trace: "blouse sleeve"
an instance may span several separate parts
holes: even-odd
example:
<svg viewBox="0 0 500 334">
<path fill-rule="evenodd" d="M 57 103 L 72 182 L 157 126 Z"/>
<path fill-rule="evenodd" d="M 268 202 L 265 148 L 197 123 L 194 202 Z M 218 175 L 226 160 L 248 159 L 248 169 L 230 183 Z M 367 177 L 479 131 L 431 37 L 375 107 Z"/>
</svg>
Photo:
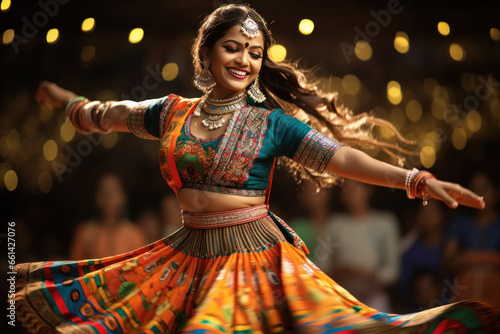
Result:
<svg viewBox="0 0 500 334">
<path fill-rule="evenodd" d="M 149 139 L 156 140 L 160 138 L 160 118 L 165 106 L 171 98 L 171 95 L 157 99 L 146 100 L 140 102 L 129 112 L 127 120 L 127 125 L 131 133 L 132 133 L 138 137 L 145 139 Z"/>
<path fill-rule="evenodd" d="M 285 156 L 295 161 L 305 167 L 323 173 L 332 156 L 344 145 L 336 140 L 329 137 L 314 129 L 308 125 L 291 116 L 286 114 L 281 110 L 276 110 L 270 115 L 272 122 L 274 142 L 276 146 L 276 152 L 277 156 Z"/>
</svg>

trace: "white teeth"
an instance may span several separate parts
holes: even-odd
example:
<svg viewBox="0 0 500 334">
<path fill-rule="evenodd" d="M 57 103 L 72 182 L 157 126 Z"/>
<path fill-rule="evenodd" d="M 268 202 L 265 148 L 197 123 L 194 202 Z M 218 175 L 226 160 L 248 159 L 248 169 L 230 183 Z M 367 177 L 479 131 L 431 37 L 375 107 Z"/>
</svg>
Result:
<svg viewBox="0 0 500 334">
<path fill-rule="evenodd" d="M 227 69 L 231 72 L 237 75 L 242 76 L 246 75 L 247 73 L 248 72 L 241 71 L 234 69 L 229 68 L 231 69 Z"/>
</svg>

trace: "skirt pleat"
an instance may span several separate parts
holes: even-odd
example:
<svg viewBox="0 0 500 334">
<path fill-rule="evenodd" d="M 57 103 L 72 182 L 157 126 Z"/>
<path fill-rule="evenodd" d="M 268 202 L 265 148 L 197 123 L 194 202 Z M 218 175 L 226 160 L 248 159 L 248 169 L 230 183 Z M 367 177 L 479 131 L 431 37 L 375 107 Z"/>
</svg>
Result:
<svg viewBox="0 0 500 334">
<path fill-rule="evenodd" d="M 173 333 L 430 333 L 445 333 L 447 329 L 457 333 L 500 333 L 499 310 L 478 301 L 461 302 L 409 315 L 399 315 L 383 313 L 361 303 L 311 262 L 301 250 L 287 241 L 273 219 L 268 216 L 248 223 L 220 228 L 198 229 L 183 227 L 168 237 L 129 253 L 100 259 L 19 264 L 17 268 L 15 304 L 17 318 L 32 333 L 102 334 L 113 333 L 146 333 L 150 334 Z"/>
</svg>

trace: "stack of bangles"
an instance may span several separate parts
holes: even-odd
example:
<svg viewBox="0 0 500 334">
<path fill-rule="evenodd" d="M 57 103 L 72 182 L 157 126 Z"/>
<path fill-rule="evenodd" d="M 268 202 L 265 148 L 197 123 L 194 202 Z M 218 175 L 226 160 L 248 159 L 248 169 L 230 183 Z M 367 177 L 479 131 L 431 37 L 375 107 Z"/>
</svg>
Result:
<svg viewBox="0 0 500 334">
<path fill-rule="evenodd" d="M 420 171 L 414 167 L 412 170 L 408 170 L 405 175 L 404 184 L 407 196 L 410 199 L 419 198 L 423 200 L 423 205 L 427 205 L 428 200 L 432 198 L 428 189 L 427 184 L 427 180 L 432 179 L 437 179 L 434 175 L 427 171 Z"/>
<path fill-rule="evenodd" d="M 113 101 L 102 103 L 99 101 L 90 101 L 82 96 L 81 96 L 70 99 L 66 107 L 66 119 L 71 122 L 76 129 L 81 133 L 86 134 L 93 132 L 98 132 L 104 134 L 111 132 L 111 130 L 106 128 L 103 124 L 103 119 L 105 114 Z"/>
</svg>

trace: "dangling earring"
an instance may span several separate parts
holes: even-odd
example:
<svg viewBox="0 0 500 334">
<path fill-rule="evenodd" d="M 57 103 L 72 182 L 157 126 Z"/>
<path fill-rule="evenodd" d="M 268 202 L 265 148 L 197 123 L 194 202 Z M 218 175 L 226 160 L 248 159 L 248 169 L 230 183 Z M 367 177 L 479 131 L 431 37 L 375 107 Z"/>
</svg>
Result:
<svg viewBox="0 0 500 334">
<path fill-rule="evenodd" d="M 259 75 L 257 75 L 257 76 L 253 83 L 248 90 L 248 94 L 252 99 L 258 103 L 261 103 L 265 101 L 266 100 L 266 96 L 264 94 L 260 89 L 259 84 Z"/>
<path fill-rule="evenodd" d="M 200 90 L 206 94 L 210 92 L 216 84 L 215 78 L 209 69 L 209 62 L 206 60 L 201 60 L 202 70 L 200 74 L 194 78 L 193 82 L 196 87 L 196 88 Z"/>
</svg>

